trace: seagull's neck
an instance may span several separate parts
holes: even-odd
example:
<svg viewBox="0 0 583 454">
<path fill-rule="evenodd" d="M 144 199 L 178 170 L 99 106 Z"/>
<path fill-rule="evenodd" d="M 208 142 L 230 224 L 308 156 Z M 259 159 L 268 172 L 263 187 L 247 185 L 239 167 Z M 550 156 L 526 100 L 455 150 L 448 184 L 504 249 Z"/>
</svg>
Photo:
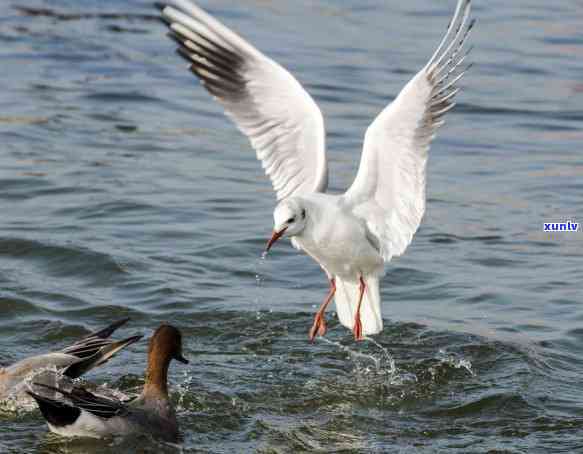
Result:
<svg viewBox="0 0 583 454">
<path fill-rule="evenodd" d="M 326 194 L 317 193 L 303 197 L 303 203 L 308 213 L 304 229 L 296 236 L 298 243 L 304 251 L 317 241 L 318 233 L 322 224 L 327 218 L 337 202 L 337 197 Z M 334 219 L 329 219 L 330 223 Z"/>
</svg>

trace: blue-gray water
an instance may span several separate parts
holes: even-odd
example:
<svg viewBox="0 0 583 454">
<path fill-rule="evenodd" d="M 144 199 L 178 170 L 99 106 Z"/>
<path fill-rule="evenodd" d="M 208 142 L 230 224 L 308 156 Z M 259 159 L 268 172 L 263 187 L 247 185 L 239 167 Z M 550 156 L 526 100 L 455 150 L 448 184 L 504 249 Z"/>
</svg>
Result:
<svg viewBox="0 0 583 454">
<path fill-rule="evenodd" d="M 127 314 L 133 322 L 120 334 L 149 333 L 164 319 L 183 329 L 190 366 L 172 366 L 173 395 L 185 435 L 184 452 L 389 452 L 530 453 L 583 452 L 583 233 L 544 234 L 544 221 L 583 220 L 583 4 L 581 0 L 475 0 L 474 62 L 456 107 L 433 144 L 428 171 L 428 209 L 422 225 L 406 255 L 390 264 L 382 285 L 385 331 L 372 342 L 354 343 L 348 331 L 331 321 L 327 341 L 307 342 L 312 315 L 327 291 L 325 276 L 313 261 L 282 242 L 264 262 L 259 258 L 272 225 L 273 194 L 248 144 L 176 56 L 150 0 L 3 0 L 0 5 L 0 364 L 66 345 L 84 333 Z M 455 0 L 372 0 L 326 1 L 200 0 L 203 5 L 293 72 L 319 103 L 327 120 L 332 189 L 345 189 L 354 178 L 365 127 L 431 55 L 447 25 Z M 65 440 L 48 434 L 39 413 L 0 411 L 0 453 L 173 452 L 179 449 L 143 439 L 110 443 Z M 141 341 L 87 380 L 126 390 L 140 386 L 146 343 Z"/>
</svg>

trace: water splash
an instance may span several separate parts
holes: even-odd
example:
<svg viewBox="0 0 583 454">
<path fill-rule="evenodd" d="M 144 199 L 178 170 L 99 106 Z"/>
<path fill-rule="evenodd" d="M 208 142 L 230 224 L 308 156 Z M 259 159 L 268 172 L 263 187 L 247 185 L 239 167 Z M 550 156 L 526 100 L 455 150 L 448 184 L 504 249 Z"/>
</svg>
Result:
<svg viewBox="0 0 583 454">
<path fill-rule="evenodd" d="M 92 391 L 89 386 L 84 386 L 85 388 L 90 390 L 96 394 L 101 396 L 115 400 L 126 401 L 131 400 L 139 395 L 141 391 L 141 387 L 135 388 L 128 390 L 123 391 L 112 386 L 107 382 L 101 384 L 97 386 Z"/>
<path fill-rule="evenodd" d="M 384 377 L 385 385 L 401 385 L 412 382 L 417 382 L 417 377 L 413 374 L 404 372 L 399 370 L 393 357 L 389 350 L 370 337 L 363 338 L 379 350 L 381 354 L 369 353 L 364 353 L 360 351 L 354 350 L 347 346 L 337 342 L 321 337 L 320 340 L 336 347 L 342 351 L 348 353 L 351 360 L 355 362 L 355 372 L 360 377 Z"/>
<path fill-rule="evenodd" d="M 435 357 L 440 361 L 440 364 L 446 365 L 452 367 L 456 369 L 465 369 L 473 378 L 476 374 L 472 368 L 472 364 L 471 361 L 458 354 L 451 352 L 447 352 L 443 349 L 440 349 Z"/>
<path fill-rule="evenodd" d="M 37 406 L 34 400 L 25 392 L 28 390 L 34 390 L 34 383 L 39 383 L 54 386 L 59 385 L 62 379 L 62 375 L 55 365 L 36 369 L 23 378 L 20 383 L 16 384 L 11 388 L 7 396 L 0 400 L 0 411 L 5 413 L 24 414 L 36 410 Z"/>
<path fill-rule="evenodd" d="M 256 294 L 253 302 L 254 302 L 257 321 L 263 317 L 262 311 L 263 301 L 262 291 L 263 285 L 265 279 L 264 275 L 262 272 L 262 267 L 266 265 L 267 253 L 268 252 L 264 251 L 259 258 L 255 260 L 254 266 L 254 270 L 256 285 Z"/>
<path fill-rule="evenodd" d="M 398 370 L 394 359 L 388 349 L 384 347 L 372 338 L 366 336 L 364 339 L 371 343 L 378 348 L 382 353 L 382 357 L 379 361 L 379 366 L 376 371 L 379 371 L 383 358 L 388 368 L 385 370 L 390 374 L 388 375 L 393 375 L 397 374 Z"/>
<path fill-rule="evenodd" d="M 37 406 L 31 397 L 12 394 L 11 395 L 0 400 L 0 415 L 2 414 L 19 415 L 28 413 L 36 410 Z"/>
<path fill-rule="evenodd" d="M 191 392 L 195 379 L 191 370 L 183 370 L 181 380 L 174 386 L 174 390 L 177 396 L 176 411 L 180 413 L 188 411 L 192 403 L 188 400 L 193 398 Z"/>
</svg>

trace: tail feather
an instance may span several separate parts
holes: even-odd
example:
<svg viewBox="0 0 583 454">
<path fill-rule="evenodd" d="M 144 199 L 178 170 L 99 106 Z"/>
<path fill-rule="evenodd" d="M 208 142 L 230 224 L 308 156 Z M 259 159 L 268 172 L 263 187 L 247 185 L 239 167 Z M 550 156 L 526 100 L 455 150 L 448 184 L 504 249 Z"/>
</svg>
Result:
<svg viewBox="0 0 583 454">
<path fill-rule="evenodd" d="M 127 318 L 121 319 L 102 329 L 92 333 L 83 338 L 82 340 L 91 339 L 89 338 L 95 337 L 103 339 L 109 338 L 116 330 L 127 323 L 130 319 L 129 317 Z"/>
<path fill-rule="evenodd" d="M 108 345 L 110 342 L 108 339 L 117 329 L 124 325 L 131 319 L 126 318 L 115 322 L 108 326 L 100 330 L 94 332 L 84 337 L 73 344 L 63 349 L 62 352 L 68 354 L 76 356 L 79 358 L 86 358 L 92 356 L 101 348 Z"/>
<path fill-rule="evenodd" d="M 117 353 L 124 348 L 140 340 L 144 336 L 140 335 L 136 335 L 120 341 L 112 342 L 101 348 L 94 354 L 75 363 L 74 363 L 62 371 L 64 375 L 74 379 L 81 376 L 90 370 L 107 362 Z"/>
<path fill-rule="evenodd" d="M 376 276 L 369 276 L 364 278 L 366 285 L 366 289 L 364 294 L 360 313 L 363 332 L 364 335 L 372 335 L 377 334 L 383 330 L 383 322 L 381 314 L 379 286 L 379 278 Z M 349 329 L 353 329 L 358 302 L 359 292 L 359 280 L 348 280 L 337 277 L 335 299 L 336 309 L 340 322 Z"/>
<path fill-rule="evenodd" d="M 56 427 L 61 427 L 74 424 L 79 417 L 81 412 L 78 408 L 48 397 L 40 395 L 28 390 L 27 393 L 34 398 L 43 416 L 48 423 Z M 61 392 L 58 389 L 47 387 L 48 388 Z"/>
</svg>

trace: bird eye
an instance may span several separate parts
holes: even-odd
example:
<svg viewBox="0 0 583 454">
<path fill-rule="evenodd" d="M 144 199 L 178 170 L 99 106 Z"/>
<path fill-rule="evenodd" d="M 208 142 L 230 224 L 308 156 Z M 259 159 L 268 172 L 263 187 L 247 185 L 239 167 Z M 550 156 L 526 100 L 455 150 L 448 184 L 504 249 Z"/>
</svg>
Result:
<svg viewBox="0 0 583 454">
<path fill-rule="evenodd" d="M 294 222 L 295 221 L 295 217 L 291 217 L 293 218 L 290 218 L 285 222 L 289 224 Z"/>
<path fill-rule="evenodd" d="M 306 215 L 306 211 L 307 210 L 303 209 L 301 215 L 302 215 L 302 219 L 305 219 Z"/>
</svg>

